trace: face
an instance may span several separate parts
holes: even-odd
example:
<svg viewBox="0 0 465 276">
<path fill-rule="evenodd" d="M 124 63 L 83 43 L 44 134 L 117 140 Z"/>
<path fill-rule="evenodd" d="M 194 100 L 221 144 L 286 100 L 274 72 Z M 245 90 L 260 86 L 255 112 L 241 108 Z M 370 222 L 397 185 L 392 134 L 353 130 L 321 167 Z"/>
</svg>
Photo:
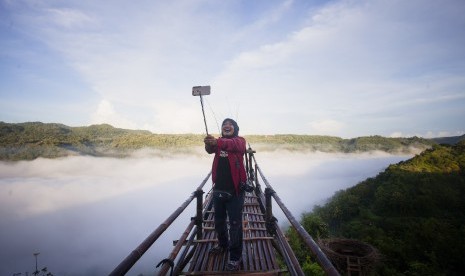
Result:
<svg viewBox="0 0 465 276">
<path fill-rule="evenodd" d="M 230 137 L 234 135 L 234 126 L 230 121 L 226 121 L 222 126 L 222 135 L 226 137 Z"/>
</svg>

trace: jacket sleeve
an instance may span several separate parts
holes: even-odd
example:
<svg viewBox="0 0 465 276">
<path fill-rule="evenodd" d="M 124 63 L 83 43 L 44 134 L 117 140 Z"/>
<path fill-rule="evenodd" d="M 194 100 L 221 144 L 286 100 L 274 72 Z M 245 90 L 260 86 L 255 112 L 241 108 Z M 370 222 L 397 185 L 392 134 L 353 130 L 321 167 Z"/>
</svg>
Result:
<svg viewBox="0 0 465 276">
<path fill-rule="evenodd" d="M 246 150 L 246 142 L 244 138 L 239 136 L 232 138 L 220 138 L 218 139 L 218 143 L 217 145 L 220 150 L 224 150 L 229 152 L 236 153 L 244 154 Z"/>
</svg>

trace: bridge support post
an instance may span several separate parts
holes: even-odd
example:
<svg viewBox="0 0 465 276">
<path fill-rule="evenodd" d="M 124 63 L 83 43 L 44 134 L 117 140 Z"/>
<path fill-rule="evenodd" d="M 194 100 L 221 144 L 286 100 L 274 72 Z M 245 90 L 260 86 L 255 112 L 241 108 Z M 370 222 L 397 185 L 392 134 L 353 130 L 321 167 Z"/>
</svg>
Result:
<svg viewBox="0 0 465 276">
<path fill-rule="evenodd" d="M 271 197 L 274 192 L 273 190 L 269 188 L 265 188 L 265 198 L 266 208 L 266 212 L 265 217 L 266 215 L 266 220 L 269 221 L 272 217 L 272 204 Z"/>
<path fill-rule="evenodd" d="M 197 227 L 197 238 L 198 240 L 202 239 L 203 231 L 203 219 L 202 215 L 203 207 L 203 195 L 204 193 L 202 189 L 198 189 L 194 194 L 195 195 L 197 199 L 196 212 L 195 223 Z"/>
<path fill-rule="evenodd" d="M 276 232 L 276 230 L 274 226 L 274 221 L 275 223 L 276 219 L 273 215 L 272 208 L 272 196 L 275 192 L 273 189 L 269 188 L 265 188 L 265 207 L 266 205 L 265 213 L 265 217 L 267 230 L 269 233 L 274 235 Z"/>
<path fill-rule="evenodd" d="M 260 197 L 261 193 L 262 193 L 261 186 L 259 182 L 257 168 L 257 164 L 255 164 L 254 173 L 255 189 L 255 191 L 256 195 Z"/>
<path fill-rule="evenodd" d="M 254 153 L 256 153 L 255 149 L 254 151 L 249 145 L 249 147 L 246 151 L 248 157 L 246 157 L 246 161 L 248 177 L 250 179 L 255 179 L 255 175 L 254 173 L 252 161 L 253 159 Z"/>
</svg>

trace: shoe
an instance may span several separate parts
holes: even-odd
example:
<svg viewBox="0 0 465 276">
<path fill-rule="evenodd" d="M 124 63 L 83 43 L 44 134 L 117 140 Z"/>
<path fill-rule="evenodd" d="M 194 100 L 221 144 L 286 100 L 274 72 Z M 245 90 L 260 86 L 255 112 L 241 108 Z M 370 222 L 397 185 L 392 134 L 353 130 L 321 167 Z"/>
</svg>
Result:
<svg viewBox="0 0 465 276">
<path fill-rule="evenodd" d="M 235 261 L 230 260 L 226 266 L 226 270 L 229 271 L 237 271 L 241 268 L 240 267 L 241 260 Z"/>
<path fill-rule="evenodd" d="M 227 251 L 227 248 L 222 246 L 218 246 L 220 245 L 212 247 L 209 251 L 209 253 L 214 254 L 219 254 L 223 253 Z"/>
</svg>

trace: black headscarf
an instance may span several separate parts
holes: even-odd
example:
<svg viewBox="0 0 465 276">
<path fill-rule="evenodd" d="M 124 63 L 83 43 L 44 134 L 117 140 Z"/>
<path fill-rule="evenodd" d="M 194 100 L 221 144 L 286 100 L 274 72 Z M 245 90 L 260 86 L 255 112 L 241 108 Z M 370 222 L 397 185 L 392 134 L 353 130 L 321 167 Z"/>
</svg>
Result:
<svg viewBox="0 0 465 276">
<path fill-rule="evenodd" d="M 234 130 L 233 137 L 238 136 L 239 131 L 239 127 L 236 121 L 230 118 L 226 118 L 222 123 L 222 127 L 227 121 L 231 122 L 234 127 Z"/>
</svg>

